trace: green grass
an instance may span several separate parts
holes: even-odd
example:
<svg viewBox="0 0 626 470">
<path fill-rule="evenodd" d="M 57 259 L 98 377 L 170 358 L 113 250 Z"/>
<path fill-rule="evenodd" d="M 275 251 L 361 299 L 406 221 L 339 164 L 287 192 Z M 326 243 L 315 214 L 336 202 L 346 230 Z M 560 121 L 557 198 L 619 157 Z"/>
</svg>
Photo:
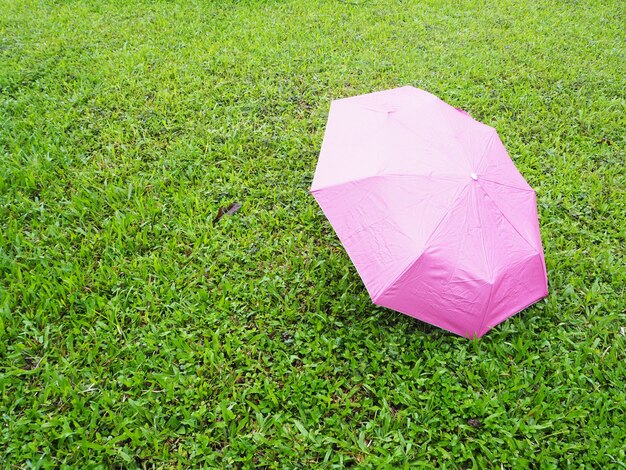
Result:
<svg viewBox="0 0 626 470">
<path fill-rule="evenodd" d="M 0 460 L 3 468 L 266 466 L 437 466 L 455 468 L 585 467 L 618 468 L 626 466 L 626 154 L 625 2 L 618 1 L 339 1 L 109 2 L 0 0 Z M 309 192 L 331 99 L 408 84 L 424 88 L 497 128 L 515 163 L 536 191 L 551 292 L 548 298 L 497 327 L 479 341 L 469 341 L 373 305 L 339 242 Z M 212 226 L 219 207 L 239 201 L 243 209 Z"/>
</svg>

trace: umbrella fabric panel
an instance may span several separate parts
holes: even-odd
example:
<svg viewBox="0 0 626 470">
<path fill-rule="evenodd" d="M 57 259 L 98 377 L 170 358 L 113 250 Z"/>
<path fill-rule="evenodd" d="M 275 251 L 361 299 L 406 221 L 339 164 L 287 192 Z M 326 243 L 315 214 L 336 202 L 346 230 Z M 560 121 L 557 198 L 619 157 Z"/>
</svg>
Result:
<svg viewBox="0 0 626 470">
<path fill-rule="evenodd" d="M 480 181 L 480 186 L 494 203 L 500 212 L 527 242 L 543 257 L 543 251 L 539 227 L 537 223 L 538 215 L 537 210 L 536 195 L 533 190 L 518 189 L 518 188 L 493 182 L 482 178 Z"/>
<path fill-rule="evenodd" d="M 391 284 L 376 301 L 382 304 L 429 322 L 434 322 L 430 311 L 447 311 L 446 320 L 438 320 L 437 325 L 467 337 L 483 335 L 483 323 L 490 310 L 490 298 L 502 279 L 511 271 L 511 267 L 537 257 L 538 253 L 512 226 L 482 189 L 478 181 L 470 183 L 460 199 L 448 213 L 427 242 L 424 250 L 412 267 Z"/>
<path fill-rule="evenodd" d="M 483 155 L 475 171 L 478 176 L 489 181 L 521 190 L 533 191 L 515 166 L 508 154 L 498 135 L 494 133 L 488 142 Z"/>
<path fill-rule="evenodd" d="M 390 174 L 408 174 L 430 176 L 467 177 L 477 170 L 477 166 L 496 130 L 476 121 L 428 93 L 405 86 L 396 93 L 382 92 L 332 102 L 327 126 L 311 190 L 369 177 Z"/>
<path fill-rule="evenodd" d="M 547 279 L 545 275 L 545 266 L 542 252 L 528 259 L 522 260 L 517 264 L 512 266 L 502 274 L 494 288 L 488 311 L 485 318 L 482 334 L 513 315 L 523 310 L 548 295 Z"/>
<path fill-rule="evenodd" d="M 319 158 L 311 189 L 315 190 L 377 175 L 379 162 L 387 152 L 380 154 L 381 141 L 391 143 L 406 140 L 405 136 L 401 135 L 386 136 L 390 129 L 385 116 L 379 113 L 367 112 L 335 101 L 331 104 L 331 108 Z M 380 144 L 375 148 L 371 147 L 376 142 Z"/>
<path fill-rule="evenodd" d="M 365 179 L 312 192 L 328 218 L 363 280 L 373 299 L 419 255 L 429 237 L 445 215 L 450 207 L 458 198 L 463 187 L 454 179 L 441 181 L 430 178 L 410 176 L 384 176 Z"/>
</svg>

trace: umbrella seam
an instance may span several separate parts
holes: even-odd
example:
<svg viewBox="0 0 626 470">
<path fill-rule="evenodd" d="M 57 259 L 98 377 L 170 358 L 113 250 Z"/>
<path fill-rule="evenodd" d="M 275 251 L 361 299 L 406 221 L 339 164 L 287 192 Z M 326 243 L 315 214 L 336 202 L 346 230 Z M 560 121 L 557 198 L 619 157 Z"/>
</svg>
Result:
<svg viewBox="0 0 626 470">
<path fill-rule="evenodd" d="M 481 319 L 480 324 L 475 334 L 482 336 L 482 331 L 485 321 L 487 314 L 490 310 L 492 299 L 493 294 L 496 285 L 494 281 L 494 283 L 490 285 L 490 290 L 489 295 L 486 306 Z"/>
<path fill-rule="evenodd" d="M 490 288 L 486 306 L 485 307 L 478 327 L 474 334 L 476 335 L 480 335 L 482 330 L 486 315 L 490 308 L 491 300 L 496 282 L 494 274 L 493 266 L 489 266 L 487 258 L 487 251 L 485 247 L 484 233 L 481 229 L 481 243 L 486 264 L 490 271 Z M 482 220 L 479 213 L 479 204 L 478 204 L 476 191 L 475 189 L 474 194 L 477 212 L 481 226 L 482 226 Z"/>
<path fill-rule="evenodd" d="M 498 136 L 497 130 L 493 127 L 492 133 L 487 142 L 480 158 L 476 166 L 476 172 L 479 172 L 479 168 L 480 169 L 484 159 L 491 144 L 495 137 Z"/>
<path fill-rule="evenodd" d="M 481 218 L 477 194 L 476 193 L 476 189 L 474 189 L 473 194 L 473 202 L 476 208 L 476 215 L 481 229 L 480 232 L 481 236 L 480 237 L 481 245 L 483 253 L 484 261 L 489 271 L 489 283 L 492 284 L 494 283 L 494 272 L 493 267 L 489 263 L 487 255 L 487 251 L 485 247 L 484 230 L 482 230 L 482 218 Z M 476 188 L 476 185 L 472 185 L 473 188 Z"/>
<path fill-rule="evenodd" d="M 454 267 L 444 286 L 446 288 L 449 286 L 457 272 L 460 260 L 460 255 L 463 251 L 464 245 L 465 247 L 466 238 L 465 234 L 463 234 L 457 251 L 456 252 Z M 466 226 L 467 214 L 464 223 L 462 224 Z"/>
<path fill-rule="evenodd" d="M 403 120 L 396 116 L 391 116 L 394 118 L 390 121 L 397 123 L 413 134 L 427 141 L 428 145 L 435 151 L 441 151 L 441 148 L 438 146 L 428 137 L 421 135 L 410 126 L 403 121 Z M 468 165 L 468 169 L 472 167 L 471 163 L 468 158 L 466 153 L 463 151 L 464 160 Z"/>
<path fill-rule="evenodd" d="M 406 265 L 404 269 L 393 279 L 377 292 L 373 298 L 373 302 L 377 303 L 380 297 L 412 267 L 417 263 L 424 253 L 428 244 L 432 238 L 449 214 L 450 212 L 456 205 L 461 198 L 461 196 L 469 186 L 469 182 L 466 185 L 462 186 L 458 189 L 453 201 L 450 205 L 444 212 L 442 216 L 424 243 L 422 251 Z"/>
<path fill-rule="evenodd" d="M 452 181 L 457 180 L 465 180 L 464 176 L 451 173 L 432 174 L 428 175 L 427 174 L 395 173 L 383 173 L 381 174 L 373 175 L 346 181 L 314 189 L 308 190 L 312 194 L 325 190 L 337 188 L 341 186 L 376 178 L 389 177 L 414 177 Z"/>
<path fill-rule="evenodd" d="M 535 303 L 549 295 L 546 288 L 546 294 L 541 295 L 540 297 L 532 301 L 522 308 L 516 311 L 507 317 L 507 319 L 521 312 Z M 496 285 L 495 282 L 490 293 L 487 305 L 488 307 L 484 314 L 479 331 L 484 325 L 487 313 L 490 309 L 493 295 L 493 291 L 495 290 Z M 536 256 L 539 256 L 541 262 L 541 253 L 536 253 L 531 256 L 523 259 L 515 263 L 508 268 L 513 269 L 532 259 Z M 490 327 L 490 329 L 493 328 L 504 321 L 503 319 L 502 321 Z"/>
</svg>

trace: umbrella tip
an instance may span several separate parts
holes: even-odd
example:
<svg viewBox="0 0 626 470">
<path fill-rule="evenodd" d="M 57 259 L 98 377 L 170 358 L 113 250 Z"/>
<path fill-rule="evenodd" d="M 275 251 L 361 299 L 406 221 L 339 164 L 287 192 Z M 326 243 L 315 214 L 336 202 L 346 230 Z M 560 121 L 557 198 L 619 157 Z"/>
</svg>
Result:
<svg viewBox="0 0 626 470">
<path fill-rule="evenodd" d="M 471 172 L 473 173 L 470 173 L 470 177 L 475 181 L 478 180 L 478 177 L 476 173 L 475 172 Z"/>
</svg>

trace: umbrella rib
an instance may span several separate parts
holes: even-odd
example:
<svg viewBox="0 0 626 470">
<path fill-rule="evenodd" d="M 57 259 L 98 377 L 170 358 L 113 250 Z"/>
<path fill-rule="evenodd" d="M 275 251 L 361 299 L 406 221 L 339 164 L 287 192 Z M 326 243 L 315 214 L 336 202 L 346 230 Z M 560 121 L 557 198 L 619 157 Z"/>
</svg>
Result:
<svg viewBox="0 0 626 470">
<path fill-rule="evenodd" d="M 468 166 L 468 168 L 472 169 L 472 162 L 460 141 L 459 138 L 467 129 L 466 129 L 461 133 L 457 135 L 447 119 L 446 120 L 443 114 L 443 108 L 437 107 L 436 109 L 442 120 L 447 122 L 452 132 L 452 135 L 459 145 L 461 152 Z M 448 103 L 443 102 L 446 104 Z"/>
<path fill-rule="evenodd" d="M 539 250 L 525 237 L 511 221 L 502 210 L 499 206 L 496 201 L 487 190 L 483 185 L 481 188 L 490 200 L 491 200 L 495 207 L 502 216 L 515 231 L 531 248 L 534 252 L 539 253 Z"/>
<path fill-rule="evenodd" d="M 520 191 L 533 192 L 535 191 L 531 188 L 523 188 L 516 186 L 499 182 L 485 177 L 481 176 L 481 180 L 487 181 L 494 184 L 501 186 L 510 188 L 515 189 Z"/>
<path fill-rule="evenodd" d="M 496 136 L 498 136 L 497 132 L 494 128 L 491 136 L 490 136 L 488 141 L 485 147 L 478 163 L 476 166 L 476 172 L 478 172 L 481 167 L 483 161 L 492 142 Z"/>
<path fill-rule="evenodd" d="M 417 263 L 424 253 L 425 249 L 428 245 L 429 242 L 452 210 L 461 199 L 461 197 L 469 186 L 469 182 L 459 188 L 449 207 L 444 211 L 441 217 L 428 237 L 423 245 L 424 247 L 420 253 L 408 263 L 397 276 L 379 290 L 372 298 L 373 302 L 377 305 L 378 300 L 386 291 L 390 287 L 396 282 L 413 266 Z"/>
</svg>

